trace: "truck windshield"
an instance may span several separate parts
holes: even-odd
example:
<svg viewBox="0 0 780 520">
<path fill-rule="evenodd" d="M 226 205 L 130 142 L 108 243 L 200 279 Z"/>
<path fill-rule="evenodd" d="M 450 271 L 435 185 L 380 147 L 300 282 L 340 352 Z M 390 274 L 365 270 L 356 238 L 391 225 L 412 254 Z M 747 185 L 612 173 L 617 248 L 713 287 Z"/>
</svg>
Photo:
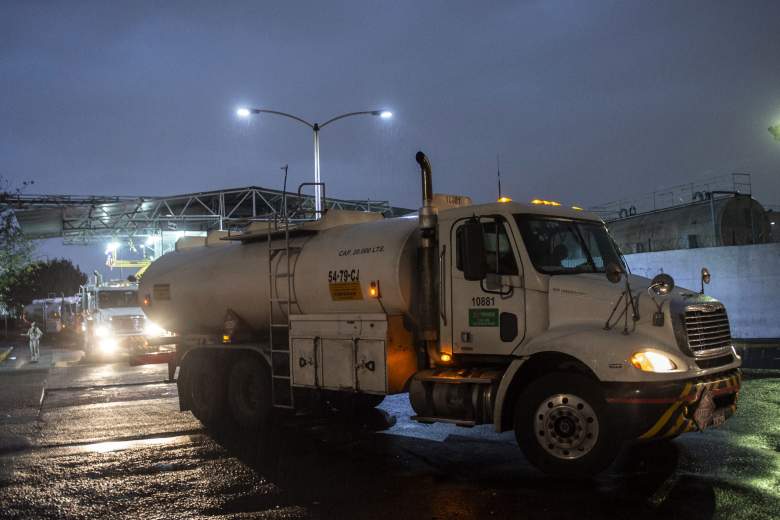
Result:
<svg viewBox="0 0 780 520">
<path fill-rule="evenodd" d="M 99 291 L 98 296 L 99 308 L 104 308 L 138 307 L 137 295 L 137 291 L 133 290 L 123 290 L 121 291 Z"/>
<path fill-rule="evenodd" d="M 592 222 L 526 215 L 514 215 L 518 226 L 532 262 L 538 271 L 547 274 L 603 273 L 607 264 L 614 263 L 624 266 L 620 253 L 603 224 Z"/>
</svg>

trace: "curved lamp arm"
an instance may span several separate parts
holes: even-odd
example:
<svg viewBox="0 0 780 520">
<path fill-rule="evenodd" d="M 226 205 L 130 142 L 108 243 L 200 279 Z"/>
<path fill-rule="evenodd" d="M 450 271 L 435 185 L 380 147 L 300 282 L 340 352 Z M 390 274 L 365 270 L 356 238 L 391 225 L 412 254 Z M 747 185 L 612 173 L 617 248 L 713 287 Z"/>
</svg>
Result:
<svg viewBox="0 0 780 520">
<path fill-rule="evenodd" d="M 258 109 L 254 108 L 249 110 L 252 114 L 256 114 L 265 113 L 277 115 L 289 118 L 297 121 L 304 124 L 314 130 L 315 125 L 297 116 L 287 113 L 273 110 L 265 109 Z"/>
<path fill-rule="evenodd" d="M 346 113 L 332 118 L 321 124 L 318 128 L 322 128 L 331 123 L 341 119 L 353 116 L 362 115 L 370 115 L 377 116 L 381 115 L 382 111 L 380 110 L 374 110 L 370 111 L 362 111 Z"/>
</svg>

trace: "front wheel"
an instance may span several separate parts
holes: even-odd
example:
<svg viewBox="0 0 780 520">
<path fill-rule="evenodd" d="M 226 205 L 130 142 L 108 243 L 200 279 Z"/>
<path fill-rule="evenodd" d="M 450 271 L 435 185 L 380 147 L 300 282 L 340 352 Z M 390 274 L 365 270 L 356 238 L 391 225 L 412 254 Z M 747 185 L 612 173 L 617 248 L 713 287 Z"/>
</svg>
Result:
<svg viewBox="0 0 780 520">
<path fill-rule="evenodd" d="M 595 474 L 609 466 L 614 460 L 620 448 L 621 440 L 607 412 L 607 406 L 597 382 L 582 375 L 566 373 L 554 373 L 534 380 L 518 398 L 515 410 L 515 432 L 518 443 L 529 461 L 544 472 L 560 476 L 585 476 Z"/>
</svg>

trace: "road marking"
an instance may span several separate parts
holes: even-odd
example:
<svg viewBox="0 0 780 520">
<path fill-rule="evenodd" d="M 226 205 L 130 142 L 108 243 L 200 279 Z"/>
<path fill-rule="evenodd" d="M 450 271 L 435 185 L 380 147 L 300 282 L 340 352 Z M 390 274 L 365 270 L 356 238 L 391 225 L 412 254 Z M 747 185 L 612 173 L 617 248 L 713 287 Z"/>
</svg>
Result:
<svg viewBox="0 0 780 520">
<path fill-rule="evenodd" d="M 14 349 L 13 345 L 12 347 L 8 347 L 4 352 L 0 352 L 0 363 L 3 363 L 10 354 Z"/>
</svg>

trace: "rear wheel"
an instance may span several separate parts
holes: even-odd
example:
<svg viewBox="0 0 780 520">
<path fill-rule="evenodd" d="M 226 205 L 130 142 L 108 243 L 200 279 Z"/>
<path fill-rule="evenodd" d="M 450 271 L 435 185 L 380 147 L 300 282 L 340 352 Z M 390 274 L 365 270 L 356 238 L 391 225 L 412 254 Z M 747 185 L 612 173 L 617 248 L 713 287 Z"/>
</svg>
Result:
<svg viewBox="0 0 780 520">
<path fill-rule="evenodd" d="M 205 426 L 214 425 L 221 417 L 224 409 L 226 388 L 225 390 L 224 371 L 212 356 L 204 355 L 198 355 L 187 363 L 186 390 L 191 411 Z"/>
<path fill-rule="evenodd" d="M 611 464 L 619 451 L 621 440 L 607 412 L 606 402 L 596 381 L 581 375 L 566 373 L 554 373 L 535 380 L 519 397 L 515 411 L 515 430 L 517 441 L 529 461 L 546 473 L 563 476 L 583 476 L 595 474 Z"/>
<path fill-rule="evenodd" d="M 232 364 L 229 375 L 228 384 L 228 404 L 233 417 L 240 426 L 249 430 L 256 430 L 267 424 L 270 417 L 272 407 L 271 394 L 271 382 L 270 371 L 266 363 L 256 355 L 243 355 Z"/>
</svg>

